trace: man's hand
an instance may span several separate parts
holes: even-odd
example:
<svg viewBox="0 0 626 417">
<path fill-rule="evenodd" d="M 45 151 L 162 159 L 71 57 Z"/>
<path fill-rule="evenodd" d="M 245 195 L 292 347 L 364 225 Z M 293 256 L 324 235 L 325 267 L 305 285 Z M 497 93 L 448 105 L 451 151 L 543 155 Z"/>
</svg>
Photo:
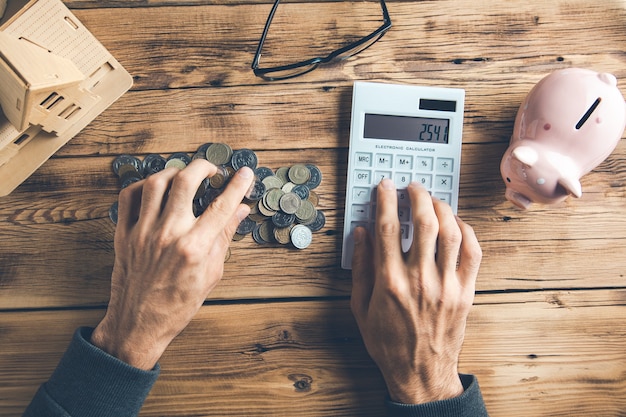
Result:
<svg viewBox="0 0 626 417">
<path fill-rule="evenodd" d="M 482 254 L 478 241 L 471 227 L 456 217 L 448 205 L 430 196 L 424 188 L 415 183 L 409 184 L 408 191 L 410 197 L 414 232 L 412 246 L 406 254 L 402 254 L 396 190 L 392 180 L 385 179 L 378 185 L 375 236 L 373 241 L 363 227 L 355 230 L 355 247 L 353 259 L 353 284 L 351 306 L 368 352 L 381 370 L 392 400 L 409 405 L 451 398 L 459 395 L 464 391 L 457 372 L 458 360 L 464 337 L 466 319 L 473 301 L 476 281 Z"/>
<path fill-rule="evenodd" d="M 248 215 L 250 207 L 240 203 L 253 182 L 253 172 L 248 168 L 243 168 L 236 173 L 224 191 L 199 218 L 193 215 L 193 198 L 203 179 L 216 174 L 217 168 L 205 160 L 196 160 L 183 170 L 169 168 L 130 186 L 120 193 L 118 219 L 115 235 L 115 261 L 112 276 L 110 302 L 105 316 L 93 333 L 91 342 L 99 348 L 137 368 L 148 370 L 153 368 L 171 341 L 186 327 L 223 275 L 223 262 L 230 242 L 240 221 Z"/>
</svg>

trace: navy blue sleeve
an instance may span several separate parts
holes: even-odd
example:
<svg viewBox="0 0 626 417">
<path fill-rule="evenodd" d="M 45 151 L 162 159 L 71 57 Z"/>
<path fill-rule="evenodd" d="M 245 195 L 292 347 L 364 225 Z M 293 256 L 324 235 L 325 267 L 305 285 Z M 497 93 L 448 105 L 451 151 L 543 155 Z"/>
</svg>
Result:
<svg viewBox="0 0 626 417">
<path fill-rule="evenodd" d="M 461 374 L 460 377 L 464 391 L 460 396 L 453 398 L 429 403 L 412 405 L 397 403 L 389 400 L 386 404 L 387 408 L 387 413 L 389 417 L 489 417 L 476 379 L 473 375 L 465 375 Z"/>
<path fill-rule="evenodd" d="M 128 417 L 137 415 L 159 374 L 159 365 L 150 371 L 144 371 L 133 367 L 102 351 L 89 342 L 93 329 L 89 328 L 78 328 L 69 346 L 49 380 L 41 386 L 22 417 Z"/>
</svg>

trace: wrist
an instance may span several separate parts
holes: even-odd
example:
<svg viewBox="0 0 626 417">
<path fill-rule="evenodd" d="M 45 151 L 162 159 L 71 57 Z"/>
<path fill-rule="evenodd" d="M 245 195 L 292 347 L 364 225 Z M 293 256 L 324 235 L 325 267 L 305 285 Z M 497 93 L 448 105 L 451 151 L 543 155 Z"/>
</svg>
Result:
<svg viewBox="0 0 626 417">
<path fill-rule="evenodd" d="M 109 330 L 103 320 L 94 330 L 90 339 L 90 343 L 110 355 L 135 368 L 148 371 L 153 369 L 157 363 L 164 350 L 154 345 L 150 346 L 143 343 L 141 344 L 134 343 L 130 338 L 124 337 L 116 337 L 114 332 Z M 144 343 L 147 339 L 143 339 Z"/>
<path fill-rule="evenodd" d="M 394 402 L 405 404 L 421 404 L 449 399 L 460 396 L 464 391 L 459 375 L 455 372 L 454 374 L 447 377 L 439 378 L 435 378 L 427 375 L 419 374 L 403 382 L 400 382 L 394 379 L 386 379 L 386 383 L 388 390 L 390 399 Z"/>
</svg>

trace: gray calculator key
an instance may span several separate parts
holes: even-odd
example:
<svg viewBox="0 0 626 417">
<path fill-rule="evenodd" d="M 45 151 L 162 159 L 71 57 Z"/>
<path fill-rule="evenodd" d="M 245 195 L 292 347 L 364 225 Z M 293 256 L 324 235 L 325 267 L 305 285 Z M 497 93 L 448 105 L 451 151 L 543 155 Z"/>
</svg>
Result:
<svg viewBox="0 0 626 417">
<path fill-rule="evenodd" d="M 369 153 L 358 152 L 355 156 L 355 166 L 358 167 L 363 167 L 368 168 L 372 166 L 372 155 L 373 154 Z"/>
<path fill-rule="evenodd" d="M 367 185 L 371 184 L 371 171 L 357 170 L 355 171 L 354 172 L 354 183 L 360 185 Z"/>
</svg>

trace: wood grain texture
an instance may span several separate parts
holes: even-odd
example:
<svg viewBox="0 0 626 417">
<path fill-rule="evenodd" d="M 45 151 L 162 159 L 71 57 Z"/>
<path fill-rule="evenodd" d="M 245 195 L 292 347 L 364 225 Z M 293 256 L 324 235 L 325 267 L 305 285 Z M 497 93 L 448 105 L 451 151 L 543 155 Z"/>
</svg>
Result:
<svg viewBox="0 0 626 417">
<path fill-rule="evenodd" d="M 477 289 L 481 291 L 551 288 L 623 287 L 626 258 L 614 254 L 626 253 L 625 182 L 626 143 L 622 140 L 617 149 L 606 162 L 583 180 L 583 198 L 576 200 L 570 199 L 556 207 L 534 207 L 523 213 L 504 200 L 504 185 L 496 169 L 505 147 L 501 144 L 464 146 L 459 214 L 475 228 L 485 254 Z M 110 274 L 112 267 L 114 226 L 108 217 L 108 210 L 117 197 L 119 188 L 110 167 L 113 157 L 90 157 L 77 164 L 75 158 L 57 158 L 50 161 L 6 200 L 7 204 L 0 207 L 0 222 L 5 239 L 0 240 L 0 306 L 7 308 L 35 308 L 51 306 L 103 305 L 108 299 Z M 259 246 L 250 237 L 232 244 L 232 256 L 226 267 L 224 279 L 210 297 L 221 299 L 326 296 L 347 295 L 351 288 L 349 272 L 340 269 L 345 183 L 345 150 L 318 149 L 313 151 L 259 151 L 260 164 L 275 168 L 297 162 L 318 164 L 323 174 L 318 207 L 327 215 L 326 227 L 314 235 L 314 244 L 303 251 L 277 246 Z"/>
<path fill-rule="evenodd" d="M 187 329 L 175 340 L 161 360 L 162 372 L 142 411 L 142 416 L 363 416 L 383 416 L 384 384 L 363 346 L 346 300 L 282 302 L 205 306 Z M 626 403 L 626 291 L 592 290 L 479 295 L 469 319 L 466 339 L 461 359 L 461 371 L 477 373 L 491 416 L 622 416 Z M 4 313 L 0 317 L 0 329 L 4 346 L 0 353 L 0 407 L 1 417 L 19 414 L 41 382 L 45 380 L 62 354 L 75 327 L 82 325 L 94 325 L 103 314 L 102 310 Z"/>
<path fill-rule="evenodd" d="M 255 77 L 249 67 L 272 0 L 69 0 L 64 2 L 134 77 L 134 87 L 56 154 L 12 194 L 0 200 L 0 416 L 19 415 L 39 385 L 50 375 L 77 325 L 96 325 L 108 300 L 114 229 L 107 212 L 120 191 L 110 165 L 118 154 L 193 152 L 201 143 L 218 141 L 258 151 L 260 164 L 274 168 L 298 162 L 316 163 L 323 172 L 319 206 L 327 215 L 327 224 L 306 251 L 254 244 L 250 238 L 234 243 L 223 279 L 197 317 L 162 358 L 163 371 L 142 412 L 142 416 L 381 416 L 385 391 L 382 379 L 365 351 L 348 307 L 351 284 L 350 272 L 339 269 L 351 102 L 352 81 L 365 80 L 465 88 L 466 94 L 459 215 L 474 227 L 485 253 L 461 361 L 461 371 L 477 374 L 491 416 L 626 416 L 626 143 L 623 139 L 609 158 L 582 179 L 583 197 L 552 206 L 519 211 L 504 199 L 504 186 L 498 170 L 520 102 L 536 82 L 555 69 L 577 66 L 615 73 L 626 95 L 626 4 L 621 0 L 500 1 L 490 0 L 387 1 L 393 27 L 376 45 L 355 57 L 289 81 L 268 83 Z M 279 62 L 282 54 L 317 53 L 378 26 L 372 14 L 379 3 L 325 0 L 284 0 L 271 36 L 285 35 L 279 49 L 275 38 L 268 43 L 262 62 Z"/>
</svg>

